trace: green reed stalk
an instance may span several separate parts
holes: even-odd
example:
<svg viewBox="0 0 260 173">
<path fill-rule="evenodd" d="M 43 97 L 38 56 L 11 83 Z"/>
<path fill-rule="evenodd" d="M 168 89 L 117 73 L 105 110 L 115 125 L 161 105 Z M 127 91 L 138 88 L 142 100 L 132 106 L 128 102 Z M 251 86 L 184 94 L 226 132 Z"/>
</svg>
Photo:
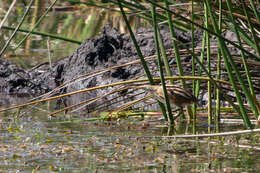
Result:
<svg viewBox="0 0 260 173">
<path fill-rule="evenodd" d="M 57 39 L 73 43 L 80 44 L 83 42 L 67 38 L 52 34 L 46 33 L 41 32 L 33 31 L 32 32 L 31 31 L 23 29 L 18 29 L 19 32 L 29 33 L 30 32 L 32 33 L 31 34 L 39 35 L 43 37 L 49 37 L 55 39 Z M 8 26 L 2 26 L 3 29 L 14 30 L 15 30 L 15 28 Z"/>
<path fill-rule="evenodd" d="M 252 37 L 256 46 L 256 50 L 259 56 L 260 56 L 260 52 L 259 41 L 258 37 L 257 37 L 253 26 L 251 21 L 251 17 L 249 16 L 248 9 L 244 1 L 245 0 L 242 0 L 242 6 L 248 22 L 248 25 L 250 29 Z"/>
<path fill-rule="evenodd" d="M 176 60 L 178 71 L 180 76 L 183 76 L 183 71 L 180 58 L 179 50 L 177 45 L 177 41 L 176 43 L 175 39 L 172 39 L 173 43 L 174 52 L 175 54 Z M 172 19 L 172 16 L 170 12 L 168 11 L 169 9 L 169 5 L 167 0 L 164 0 L 165 5 L 166 9 L 168 9 L 166 12 L 168 20 L 168 23 L 170 31 L 172 38 L 177 38 L 176 37 L 176 35 L 174 31 L 174 27 Z M 182 86 L 185 88 L 185 82 L 183 81 L 181 81 Z"/>
<path fill-rule="evenodd" d="M 118 2 L 119 7 L 124 20 L 128 29 L 132 40 L 136 48 L 137 53 L 140 59 L 143 66 L 145 72 L 149 80 L 150 84 L 154 84 L 154 82 L 151 74 L 149 69 L 143 56 L 139 46 L 138 45 L 137 40 L 136 40 L 133 32 L 129 23 L 126 15 L 121 4 L 120 0 L 117 0 Z"/>
<path fill-rule="evenodd" d="M 188 49 L 186 45 L 181 42 L 178 42 L 187 49 L 188 53 L 189 53 L 193 56 L 194 56 L 198 64 L 202 67 L 203 71 L 205 71 L 207 75 L 210 79 L 213 84 L 218 88 L 220 88 L 212 78 L 209 74 L 207 70 L 197 57 L 197 56 Z M 241 115 L 241 113 L 238 107 L 239 106 L 237 106 L 231 101 L 230 97 L 223 93 L 223 97 L 230 103 L 237 112 Z M 228 40 L 222 37 L 219 33 L 213 32 L 210 30 L 206 29 L 206 28 L 194 23 L 194 25 L 199 26 L 201 28 L 202 28 L 211 33 L 213 33 L 213 34 L 223 38 L 226 41 L 227 40 L 227 42 L 232 42 Z M 176 15 L 179 15 L 157 4 L 154 4 L 161 8 L 166 10 Z M 245 121 L 247 126 L 247 127 L 251 127 L 251 125 L 250 121 Z M 181 16 L 178 16 L 184 20 L 186 20 L 190 22 L 193 22 Z M 147 0 L 151 3 L 155 3 L 153 2 L 149 0 Z M 237 44 L 236 47 L 239 47 Z M 177 38 L 175 37 L 174 37 L 175 39 Z"/>
<path fill-rule="evenodd" d="M 196 108 L 197 108 L 196 104 L 193 104 L 192 108 L 192 112 L 193 118 L 192 116 L 193 121 L 192 125 L 193 133 L 197 132 L 196 131 L 196 111 L 197 113 Z M 194 25 L 195 24 L 191 23 L 192 35 L 192 52 L 195 53 L 195 49 L 194 36 Z M 192 58 L 192 76 L 195 76 L 195 69 L 196 71 L 195 66 L 196 68 L 195 64 L 195 60 L 193 56 Z M 194 0 L 192 0 L 191 19 L 194 23 Z M 196 81 L 192 81 L 192 86 L 194 95 L 195 95 L 196 83 Z"/>
<path fill-rule="evenodd" d="M 15 50 L 20 47 L 23 42 L 30 36 L 33 31 L 40 23 L 52 8 L 55 4 L 56 4 L 57 0 L 55 0 L 48 8 L 44 13 L 35 24 L 32 28 L 29 33 L 27 33 L 25 37 L 21 40 L 15 48 Z"/>
<path fill-rule="evenodd" d="M 241 54 L 244 67 L 246 73 L 247 79 L 249 86 L 252 97 L 256 97 L 255 96 L 253 85 L 249 71 L 248 64 L 247 66 L 246 58 L 245 54 L 243 50 L 241 50 Z M 232 2 L 229 0 L 227 0 L 227 5 L 230 12 L 230 15 L 231 21 L 234 26 L 235 31 L 239 45 L 242 47 L 243 45 L 242 46 L 240 35 L 237 29 L 239 27 L 236 23 L 234 18 L 232 14 Z M 258 112 L 253 109 L 253 110 L 255 114 L 256 116 Z"/>
<path fill-rule="evenodd" d="M 176 35 L 174 29 L 173 21 L 172 20 L 172 16 L 169 9 L 169 4 L 167 0 L 164 0 L 166 12 L 168 20 L 168 23 L 171 35 L 172 38 L 174 51 L 176 59 L 177 66 L 179 74 L 179 76 L 183 76 L 184 75 L 181 62 L 180 58 L 179 49 L 177 45 L 176 39 Z M 190 106 L 187 106 L 187 111 L 189 116 L 189 120 L 191 120 L 191 114 L 192 112 Z M 181 84 L 183 88 L 186 88 L 186 85 L 184 80 L 181 80 Z M 156 4 L 154 4 L 157 6 L 160 6 Z"/>
<path fill-rule="evenodd" d="M 174 121 L 171 109 L 171 105 L 170 104 L 168 95 L 166 87 L 165 82 L 163 71 L 162 63 L 160 54 L 159 45 L 159 37 L 158 39 L 159 32 L 156 19 L 156 15 L 155 6 L 153 5 L 151 5 L 152 10 L 153 24 L 154 33 L 155 45 L 157 56 L 158 68 L 160 73 L 160 77 L 163 89 L 165 101 L 166 103 L 166 107 L 168 115 L 168 119 L 173 126 L 174 122 Z M 161 49 L 163 47 L 162 43 L 163 44 L 161 40 L 160 45 Z M 164 60 L 168 62 L 168 61 L 165 55 L 166 60 Z"/>
<path fill-rule="evenodd" d="M 158 27 L 157 26 L 158 34 L 158 38 L 160 49 L 162 56 L 163 61 L 167 76 L 172 76 L 172 73 L 170 67 L 169 62 L 167 58 L 166 52 L 164 47 L 162 37 L 159 30 L 158 31 Z M 173 82 L 174 81 L 170 80 L 170 83 L 173 84 Z"/>
<path fill-rule="evenodd" d="M 203 65 L 205 51 L 206 37 L 206 32 L 208 31 L 204 31 L 203 33 L 203 37 L 201 50 L 200 57 L 200 61 Z M 199 94 L 200 88 L 200 81 L 198 81 L 200 80 L 196 81 L 195 93 L 195 97 L 197 98 Z M 201 66 L 199 67 L 198 76 L 200 76 L 202 75 L 202 68 Z"/>
<path fill-rule="evenodd" d="M 13 1 L 9 7 L 7 12 L 5 14 L 3 19 L 1 20 L 0 25 L 0 31 L 3 25 L 6 21 L 8 18 L 8 17 L 13 9 L 17 1 L 18 0 L 13 0 Z"/>
<path fill-rule="evenodd" d="M 194 54 L 195 50 L 194 35 L 194 0 L 192 0 L 192 6 L 191 19 L 193 22 L 192 24 L 191 22 L 191 27 L 192 35 L 191 33 L 192 45 L 192 51 Z M 192 76 L 195 76 L 195 60 L 193 56 L 192 59 Z M 193 92 L 195 92 L 195 81 L 193 81 Z"/>
<path fill-rule="evenodd" d="M 117 0 L 121 13 L 128 29 L 129 30 L 130 36 L 136 48 L 137 53 L 140 59 L 143 66 L 144 70 L 151 85 L 155 84 L 154 83 L 152 76 L 148 67 L 144 58 L 136 40 L 133 32 L 127 18 L 122 6 L 120 0 Z M 160 107 L 164 117 L 167 122 L 168 120 L 165 107 L 164 108 L 163 102 L 162 104 L 159 100 L 158 103 Z"/>
<path fill-rule="evenodd" d="M 137 15 L 140 16 L 145 19 L 149 21 L 153 21 L 152 20 L 151 14 L 146 11 L 150 10 L 146 8 L 142 3 L 137 3 L 141 1 L 135 1 L 135 3 L 129 2 L 130 1 L 121 0 L 121 3 L 124 7 L 129 9 L 133 11 L 133 13 L 139 14 Z M 179 20 L 175 20 L 173 24 L 174 26 L 175 27 L 183 31 L 186 31 L 186 33 L 189 29 L 189 25 L 187 25 L 181 21 Z M 157 21 L 160 22 L 164 22 L 168 18 L 164 16 L 165 15 L 159 14 L 157 12 Z M 114 0 L 109 1 L 113 3 L 114 3 Z M 155 4 L 154 4 L 155 6 L 157 5 Z"/>
<path fill-rule="evenodd" d="M 189 49 L 186 45 L 181 42 L 179 42 L 181 45 L 182 46 L 187 50 L 187 52 L 193 56 L 198 64 L 199 64 L 201 68 L 206 74 L 209 78 L 209 79 L 213 85 L 217 88 L 221 90 L 221 87 L 216 83 L 211 75 L 209 75 L 208 70 L 206 68 L 197 56 L 191 51 Z M 222 93 L 223 98 L 229 102 L 229 104 L 231 104 L 235 111 L 239 113 L 240 116 L 241 114 L 240 110 L 238 106 L 234 104 L 230 97 L 224 93 Z M 249 123 L 251 126 L 250 120 Z M 180 77 L 181 79 L 181 76 Z"/>
<path fill-rule="evenodd" d="M 250 1 L 250 4 L 253 10 L 255 16 L 259 23 L 260 23 L 260 17 L 259 12 L 257 12 L 256 6 L 252 0 L 248 0 Z M 260 5 L 259 0 L 257 0 L 259 5 Z"/>
<path fill-rule="evenodd" d="M 137 4 L 133 3 L 123 0 L 120 0 L 121 6 L 128 9 L 133 11 L 133 13 L 138 13 L 138 17 L 139 16 L 149 21 L 152 21 L 152 18 L 150 13 L 147 12 L 150 10 L 141 4 L 135 5 Z M 110 0 L 110 2 L 115 3 L 113 4 L 118 4 L 118 0 Z M 127 14 L 129 13 L 124 12 Z"/>
<path fill-rule="evenodd" d="M 220 131 L 219 130 L 219 126 L 220 114 L 220 89 L 217 88 L 216 91 L 216 107 L 215 116 L 216 132 Z M 221 53 L 220 49 L 218 49 L 217 60 L 217 79 L 220 79 L 221 77 Z M 218 25 L 220 33 L 222 32 L 222 0 L 219 0 L 219 18 Z"/>
<path fill-rule="evenodd" d="M 169 10 L 169 8 L 166 8 L 150 0 L 147 0 L 148 2 L 153 4 L 159 8 L 160 8 L 171 14 L 173 14 L 177 17 L 181 19 L 179 20 L 183 20 L 183 21 L 188 23 L 192 23 L 196 26 L 204 30 L 205 30 L 211 34 L 216 36 L 222 40 L 228 43 L 241 50 L 242 48 L 249 56 L 249 58 L 255 59 L 259 61 L 260 59 L 257 55 L 255 55 L 242 47 L 238 45 L 234 42 L 230 40 L 227 39 L 218 33 L 217 33 L 211 29 L 208 29 L 197 23 L 185 17 L 184 17 L 181 15 L 173 11 Z M 174 38 L 176 38 L 175 36 Z"/>
<path fill-rule="evenodd" d="M 31 9 L 32 3 L 33 5 L 34 0 L 31 0 L 23 16 L 15 29 L 11 36 L 6 43 L 2 49 L 0 53 L 0 57 L 1 57 L 9 45 L 11 41 L 15 36 L 17 32 L 23 23 L 25 18 L 28 14 L 30 9 Z M 4 26 L 1 27 L 4 28 Z"/>
<path fill-rule="evenodd" d="M 208 127 L 210 132 L 210 127 L 212 123 L 212 111 L 213 113 L 212 108 L 212 88 L 211 83 L 212 82 L 208 81 Z M 206 36 L 207 50 L 206 48 L 207 52 L 207 61 L 208 71 L 209 75 L 211 75 L 211 71 L 210 58 L 211 54 L 210 53 L 210 37 L 209 32 L 206 31 Z M 209 19 L 208 12 L 208 11 L 206 7 L 206 5 L 204 2 L 205 18 L 205 28 L 209 29 L 209 24 L 208 17 Z"/>
<path fill-rule="evenodd" d="M 252 48 L 256 50 L 257 49 L 256 46 L 252 40 L 247 34 L 244 30 L 239 27 L 236 28 L 237 29 L 240 35 L 240 36 L 245 43 Z M 235 27 L 233 24 L 228 21 L 223 20 L 223 22 L 228 28 L 230 30 L 233 32 L 235 32 Z M 250 55 L 249 54 L 249 58 L 257 61 L 260 61 L 260 59 L 252 56 Z M 224 16 L 226 17 L 230 20 L 231 20 L 229 16 Z M 247 53 L 244 49 L 242 50 L 246 53 Z"/>
<path fill-rule="evenodd" d="M 224 41 L 220 38 L 219 37 L 218 42 L 219 46 L 221 50 L 227 70 L 229 78 L 232 84 L 234 91 L 236 95 L 237 100 L 239 104 L 240 112 L 241 110 L 242 117 L 245 123 L 248 128 L 252 128 L 252 125 L 246 113 L 246 109 L 245 108 L 237 86 L 235 82 L 235 79 L 232 73 L 233 71 L 234 70 L 236 75 L 239 80 L 239 81 L 242 86 L 243 90 L 247 96 L 247 94 L 249 94 L 247 89 L 236 66 L 228 50 Z M 214 17 L 212 12 L 211 7 L 208 1 L 206 0 L 203 1 L 206 2 L 207 11 L 208 9 L 213 26 L 215 32 L 219 34 L 220 34 Z M 251 96 L 251 101 L 249 102 L 252 102 L 252 98 Z M 232 66 L 232 68 L 230 67 Z M 233 68 L 233 70 L 231 69 Z M 231 63 L 231 66 L 230 65 Z"/>
</svg>

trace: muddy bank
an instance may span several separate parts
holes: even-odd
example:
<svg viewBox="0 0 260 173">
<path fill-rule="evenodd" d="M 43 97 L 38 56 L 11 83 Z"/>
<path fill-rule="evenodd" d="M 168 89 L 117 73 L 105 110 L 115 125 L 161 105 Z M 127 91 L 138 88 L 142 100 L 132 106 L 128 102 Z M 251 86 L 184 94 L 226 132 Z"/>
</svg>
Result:
<svg viewBox="0 0 260 173">
<path fill-rule="evenodd" d="M 48 63 L 42 64 L 32 69 L 24 70 L 4 59 L 0 59 L 0 88 L 2 93 L 13 95 L 33 96 L 45 93 L 52 90 L 58 86 L 75 78 L 78 76 L 90 73 L 99 70 L 137 60 L 138 58 L 135 48 L 129 36 L 118 32 L 109 26 L 106 26 L 99 37 L 85 40 L 73 54 L 68 57 L 53 63 L 52 68 L 50 68 Z M 65 93 L 90 87 L 98 86 L 110 83 L 141 77 L 144 73 L 142 67 L 138 62 L 138 64 L 117 68 L 93 77 L 89 77 L 71 84 L 55 93 L 58 94 Z M 136 34 L 137 41 L 145 57 L 154 55 L 155 51 L 153 37 L 153 31 L 150 29 L 140 29 Z M 65 104 L 68 105 L 74 104 L 84 100 L 105 94 L 112 90 L 112 88 L 105 88 L 107 89 L 98 90 L 65 98 Z M 172 46 L 169 29 L 165 27 L 161 27 L 161 31 L 165 44 L 165 49 L 170 49 Z M 177 33 L 179 39 L 186 43 L 190 42 L 191 38 L 190 34 L 179 31 Z M 156 64 L 154 61 L 149 61 L 148 65 L 151 71 L 157 71 Z M 104 103 L 106 101 L 112 103 L 108 101 L 117 95 L 118 94 L 104 98 L 96 104 Z M 176 74 L 176 69 L 173 69 L 173 74 Z M 169 63 L 175 64 L 174 59 Z M 198 41 L 201 34 L 197 34 Z M 93 103 L 90 107 L 96 106 Z M 157 76 L 157 72 L 152 73 Z M 122 103 L 130 101 L 128 99 Z M 126 92 L 122 92 L 119 94 L 123 94 Z M 117 100 L 113 100 L 114 103 Z M 189 59 L 184 61 L 189 61 Z"/>
<path fill-rule="evenodd" d="M 29 95 L 33 96 L 48 92 L 60 85 L 66 83 L 79 76 L 91 73 L 96 71 L 123 64 L 139 59 L 134 46 L 129 36 L 118 32 L 109 26 L 106 26 L 99 37 L 85 40 L 71 56 L 64 58 L 52 64 L 52 68 L 50 68 L 48 63 L 42 64 L 32 69 L 24 70 L 11 63 L 4 59 L 0 59 L 0 86 L 1 92 L 6 94 Z M 66 93 L 86 88 L 137 78 L 143 78 L 144 72 L 140 63 L 131 65 L 117 68 L 107 71 L 95 76 L 87 77 L 82 78 L 76 82 L 72 82 L 64 88 L 54 94 Z M 113 94 L 102 99 L 84 108 L 89 111 L 98 107 L 101 109 L 112 109 L 122 104 L 139 98 L 144 96 L 144 94 L 132 97 L 130 97 L 142 91 L 135 91 L 129 90 Z M 145 57 L 151 56 L 155 54 L 153 35 L 152 29 L 141 29 L 136 32 L 137 41 Z M 78 103 L 84 100 L 104 95 L 115 88 L 105 88 L 105 89 L 93 91 L 68 97 L 62 100 L 65 106 Z M 161 27 L 160 29 L 164 43 L 166 49 L 172 49 L 172 43 L 168 27 Z M 180 31 L 176 31 L 178 39 L 190 46 L 192 34 Z M 191 74 L 191 56 L 182 56 L 182 62 L 185 63 L 184 70 L 186 76 Z M 148 65 L 154 76 L 158 76 L 158 72 L 155 60 L 150 60 Z M 202 32 L 195 32 L 195 44 L 200 46 L 202 38 Z M 177 71 L 175 59 L 171 58 L 169 61 L 172 66 L 172 71 L 173 75 L 178 74 Z M 155 105 L 148 109 L 158 109 Z M 204 94 L 199 97 L 203 98 Z M 214 62 L 212 65 L 215 66 Z"/>
</svg>

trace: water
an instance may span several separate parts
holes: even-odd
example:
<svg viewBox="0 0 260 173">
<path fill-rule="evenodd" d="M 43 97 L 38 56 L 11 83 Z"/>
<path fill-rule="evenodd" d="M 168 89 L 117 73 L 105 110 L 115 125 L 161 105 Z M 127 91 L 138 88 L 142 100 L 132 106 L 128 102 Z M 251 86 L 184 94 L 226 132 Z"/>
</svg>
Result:
<svg viewBox="0 0 260 173">
<path fill-rule="evenodd" d="M 258 135 L 244 135 L 214 138 L 190 139 L 172 139 L 146 138 L 150 136 L 158 136 L 167 135 L 167 126 L 163 125 L 160 121 L 151 123 L 147 125 L 148 119 L 138 121 L 137 117 L 119 120 L 110 122 L 106 121 L 101 121 L 74 123 L 60 123 L 57 118 L 51 120 L 47 118 L 45 113 L 26 110 L 26 114 L 19 118 L 9 113 L 1 113 L 0 154 L 0 170 L 5 171 L 14 172 L 18 171 L 25 172 L 31 172 L 36 169 L 40 172 L 50 172 L 54 171 L 69 172 L 256 172 L 260 169 L 259 161 L 260 147 Z M 176 127 L 178 134 L 185 132 L 190 133 L 187 124 Z M 237 130 L 244 127 L 240 125 L 236 125 L 228 126 L 226 124 L 224 130 Z M 198 126 L 198 133 L 206 133 L 208 128 L 204 126 Z"/>
</svg>

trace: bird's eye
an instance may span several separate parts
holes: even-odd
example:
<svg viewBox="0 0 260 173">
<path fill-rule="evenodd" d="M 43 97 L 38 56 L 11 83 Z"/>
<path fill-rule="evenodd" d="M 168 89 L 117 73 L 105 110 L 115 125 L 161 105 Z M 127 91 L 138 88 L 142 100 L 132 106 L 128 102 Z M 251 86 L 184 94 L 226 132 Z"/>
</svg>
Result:
<svg viewBox="0 0 260 173">
<path fill-rule="evenodd" d="M 170 91 L 170 94 L 173 95 L 175 94 L 174 91 Z"/>
</svg>

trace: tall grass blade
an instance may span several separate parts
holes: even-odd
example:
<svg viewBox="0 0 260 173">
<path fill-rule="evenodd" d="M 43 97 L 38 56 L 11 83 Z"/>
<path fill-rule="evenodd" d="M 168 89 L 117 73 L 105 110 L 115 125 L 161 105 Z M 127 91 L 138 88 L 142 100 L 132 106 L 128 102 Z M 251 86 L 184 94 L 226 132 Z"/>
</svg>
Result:
<svg viewBox="0 0 260 173">
<path fill-rule="evenodd" d="M 162 56 L 163 61 L 167 76 L 172 76 L 172 73 L 170 67 L 169 62 L 167 58 L 166 52 L 163 44 L 163 40 L 159 30 L 157 27 L 158 31 L 158 38 L 160 49 Z M 174 81 L 170 80 L 170 83 L 173 84 L 173 82 Z"/>
<path fill-rule="evenodd" d="M 7 19 L 14 6 L 15 5 L 17 0 L 13 0 L 12 4 L 9 6 L 8 10 L 5 15 L 1 22 L 0 23 L 0 30 Z"/>
<path fill-rule="evenodd" d="M 249 118 L 246 113 L 246 110 L 243 103 L 242 99 L 238 90 L 237 84 L 235 83 L 235 79 L 232 73 L 234 70 L 238 79 L 239 79 L 240 84 L 241 84 L 244 91 L 245 93 L 247 90 L 247 94 L 249 94 L 247 89 L 236 66 L 227 48 L 225 43 L 222 38 L 219 38 L 218 41 L 221 52 L 223 56 L 226 68 L 228 72 L 228 75 L 233 87 L 240 109 L 242 117 L 245 123 L 248 128 L 252 128 L 252 124 L 250 122 Z M 216 33 L 220 34 L 218 29 L 217 26 L 211 7 L 208 1 L 204 0 L 205 3 L 210 16 L 210 18 L 212 22 L 214 30 Z M 250 103 L 252 101 L 252 97 L 251 96 L 251 100 Z M 231 68 L 232 65 L 233 70 Z M 253 105 L 252 105 L 252 106 L 256 107 Z"/>
<path fill-rule="evenodd" d="M 159 37 L 158 39 L 159 32 L 156 19 L 156 15 L 155 6 L 153 5 L 151 5 L 152 11 L 153 23 L 154 37 L 155 41 L 155 45 L 157 56 L 158 67 L 160 74 L 161 83 L 163 88 L 164 96 L 166 104 L 166 108 L 168 115 L 168 119 L 173 126 L 174 122 L 173 116 L 171 110 L 171 106 L 169 100 L 168 93 L 166 88 L 164 76 L 163 71 L 162 63 L 161 59 L 160 52 L 159 48 L 161 47 L 163 49 L 162 41 L 160 41 L 160 47 L 159 44 Z M 166 59 L 164 60 L 168 62 L 168 60 Z"/>
<path fill-rule="evenodd" d="M 212 107 L 212 90 L 211 83 L 212 82 L 208 81 L 208 128 L 210 133 L 210 129 L 212 122 L 212 112 L 213 114 Z M 210 45 L 210 37 L 209 32 L 206 31 L 206 37 L 207 55 L 206 53 L 207 57 L 207 61 L 208 71 L 209 75 L 211 75 L 211 63 L 210 56 L 211 58 Z M 205 20 L 205 28 L 209 29 L 208 12 L 207 8 L 206 10 L 206 5 L 204 2 Z"/>
<path fill-rule="evenodd" d="M 176 60 L 178 71 L 180 76 L 183 76 L 183 71 L 180 58 L 179 50 L 176 42 L 175 39 L 171 40 L 173 41 L 173 46 Z M 169 11 L 169 6 L 168 1 L 166 0 L 164 0 L 165 6 L 165 8 L 168 9 L 168 10 L 166 10 L 166 15 L 167 13 L 168 23 L 169 27 L 172 38 L 177 38 L 176 37 L 176 33 L 175 35 L 174 27 L 172 19 L 172 16 L 170 12 Z M 183 81 L 181 81 L 183 87 L 185 88 L 185 82 Z"/>
<path fill-rule="evenodd" d="M 248 9 L 244 1 L 245 0 L 242 0 L 242 6 L 247 19 L 251 34 L 253 39 L 256 46 L 256 50 L 258 54 L 259 57 L 260 55 L 260 51 L 259 40 L 256 35 L 255 31 L 250 19 L 251 19 L 251 16 L 249 16 Z"/>
<path fill-rule="evenodd" d="M 137 40 L 135 38 L 134 34 L 128 21 L 127 17 L 121 4 L 120 0 L 117 0 L 121 13 L 126 24 L 130 34 L 132 40 L 136 48 L 137 53 L 141 61 L 145 72 L 149 80 L 150 84 L 154 84 L 154 82 L 151 74 L 149 69 L 143 56 L 139 46 L 138 45 Z"/>
<path fill-rule="evenodd" d="M 197 109 L 196 111 L 197 107 L 196 104 L 193 104 L 192 107 L 193 113 L 192 111 L 193 118 L 192 116 L 193 122 L 193 127 L 192 125 L 193 133 L 197 132 L 196 131 L 196 117 Z M 195 47 L 194 32 L 195 28 L 193 23 L 191 23 L 192 37 L 192 52 L 195 53 Z M 194 0 L 192 0 L 191 9 L 191 19 L 194 23 L 195 18 L 194 11 Z M 192 76 L 195 76 L 196 67 L 195 64 L 196 61 L 193 56 L 192 59 Z M 196 81 L 192 81 L 192 86 L 194 95 L 195 95 L 196 85 Z M 195 97 L 197 98 L 196 95 Z"/>
<path fill-rule="evenodd" d="M 215 116 L 216 132 L 219 132 L 219 128 L 220 112 L 220 89 L 217 88 L 216 91 L 216 103 Z M 217 79 L 220 79 L 221 77 L 221 52 L 219 48 L 218 47 L 217 62 Z M 219 0 L 219 14 L 218 27 L 221 34 L 222 32 L 222 0 Z"/>
<path fill-rule="evenodd" d="M 131 28 L 125 13 L 121 4 L 120 0 L 117 0 L 120 10 L 125 22 L 130 34 L 132 40 L 136 48 L 137 53 L 140 59 L 143 66 L 145 72 L 151 85 L 155 84 L 154 83 L 152 76 L 149 69 L 143 56 L 139 46 L 138 45 L 133 32 Z M 160 107 L 164 117 L 167 122 L 168 120 L 167 115 L 165 110 L 166 110 L 163 104 L 159 100 L 158 103 Z"/>
<path fill-rule="evenodd" d="M 31 0 L 23 16 L 15 29 L 11 36 L 6 43 L 2 49 L 0 53 L 0 57 L 1 57 L 9 45 L 11 41 L 14 37 L 19 29 L 23 23 L 25 18 L 28 14 L 30 9 L 31 9 L 32 3 L 33 5 L 34 0 Z"/>
<path fill-rule="evenodd" d="M 255 16 L 258 21 L 259 25 L 260 23 L 260 15 L 256 8 L 257 4 L 257 2 L 254 3 L 252 0 L 248 0 L 250 1 L 250 4 L 253 10 Z M 259 2 L 259 0 L 256 1 L 258 1 L 258 5 L 260 5 Z"/>
<path fill-rule="evenodd" d="M 249 70 L 246 60 L 245 54 L 243 50 L 241 50 L 241 54 L 244 67 L 246 73 L 247 79 L 252 97 L 255 98 L 255 94 L 254 90 L 253 85 L 249 71 Z M 240 35 L 237 29 L 238 28 L 240 27 L 236 24 L 236 23 L 234 18 L 232 14 L 232 4 L 230 0 L 227 0 L 227 5 L 230 12 L 230 17 L 232 22 L 234 26 L 235 31 L 239 45 L 242 47 L 243 46 L 241 42 Z M 253 111 L 256 116 L 258 116 L 258 113 L 257 108 L 253 109 Z M 258 103 L 253 103 L 257 105 L 258 105 Z M 254 102 L 254 98 L 253 101 Z"/>
<path fill-rule="evenodd" d="M 27 33 L 25 37 L 19 42 L 15 49 L 19 48 L 24 41 L 30 36 L 33 31 L 40 23 L 52 8 L 55 4 L 56 4 L 57 0 L 55 0 L 48 8 L 44 13 L 35 24 L 32 28 L 29 33 Z"/>
<path fill-rule="evenodd" d="M 191 20 L 175 12 L 164 7 L 159 4 L 157 4 L 154 2 L 150 0 L 147 0 L 148 2 L 153 4 L 157 6 L 159 8 L 169 12 L 169 13 L 173 14 L 185 22 L 189 23 L 193 23 L 195 26 L 200 28 L 201 29 L 205 30 L 211 34 L 218 37 L 219 38 L 225 42 L 226 42 L 241 50 L 242 48 L 249 56 L 249 58 L 258 59 L 256 60 L 260 61 L 260 57 L 256 55 L 255 55 L 249 51 L 238 45 L 234 42 L 223 37 L 223 36 L 211 29 L 210 30 L 195 22 L 194 22 Z M 174 38 L 176 38 L 175 36 Z"/>
<path fill-rule="evenodd" d="M 245 110 L 244 106 L 242 102 L 241 97 L 239 94 L 237 86 L 234 86 L 235 82 L 235 81 L 232 75 L 231 82 L 233 83 L 233 87 L 235 87 L 235 93 L 238 98 L 238 101 L 241 106 L 239 107 L 232 102 L 229 96 L 227 96 L 224 92 L 223 95 L 224 99 L 226 99 L 232 106 L 243 118 L 245 123 L 248 128 L 251 128 L 252 126 L 249 120 Z M 215 24 L 216 24 L 214 20 L 214 31 L 208 29 L 198 24 L 193 22 L 195 26 L 197 26 L 207 31 L 211 34 L 216 36 L 220 38 L 219 42 L 223 44 L 224 41 L 231 44 L 240 49 L 244 49 L 243 48 L 231 41 L 223 37 L 218 31 Z M 190 51 L 184 43 L 179 42 L 186 50 L 187 48 L 188 53 L 195 57 L 195 58 L 197 62 L 202 68 L 203 70 L 210 79 L 210 80 L 214 86 L 220 89 L 220 86 L 213 80 L 212 76 L 210 76 L 207 70 L 197 57 L 197 56 Z M 164 7 L 150 0 L 146 0 L 149 2 L 155 5 L 160 8 L 170 12 L 171 13 L 177 16 L 186 22 L 188 22 L 192 23 L 192 21 L 180 15 L 179 15 L 173 11 L 171 11 Z M 222 47 L 221 51 L 224 56 L 225 57 L 227 53 L 227 49 L 225 46 L 224 49 Z M 246 50 L 244 51 L 249 54 L 255 58 L 260 58 Z M 231 69 L 230 64 L 225 63 L 227 67 L 229 70 L 230 73 L 231 71 Z M 209 10 L 209 12 L 211 20 L 213 20 L 212 17 L 211 10 Z M 207 9 L 209 8 L 208 5 L 208 1 L 207 4 Z M 224 59 L 227 60 L 227 58 Z"/>
<path fill-rule="evenodd" d="M 175 55 L 177 65 L 179 76 L 183 76 L 184 75 L 181 62 L 179 50 L 177 43 L 175 39 L 176 39 L 176 35 L 174 29 L 173 21 L 172 18 L 172 14 L 170 12 L 169 8 L 169 4 L 167 0 L 164 0 L 164 3 L 165 7 L 164 9 L 166 12 L 167 17 L 168 19 L 168 23 L 172 39 L 173 43 L 173 47 Z M 190 106 L 187 106 L 187 112 L 189 116 L 189 120 L 191 120 L 191 114 L 192 112 Z M 185 81 L 183 80 L 181 80 L 181 84 L 183 88 L 186 88 Z M 165 8 L 166 9 L 167 9 L 166 11 Z"/>
</svg>

